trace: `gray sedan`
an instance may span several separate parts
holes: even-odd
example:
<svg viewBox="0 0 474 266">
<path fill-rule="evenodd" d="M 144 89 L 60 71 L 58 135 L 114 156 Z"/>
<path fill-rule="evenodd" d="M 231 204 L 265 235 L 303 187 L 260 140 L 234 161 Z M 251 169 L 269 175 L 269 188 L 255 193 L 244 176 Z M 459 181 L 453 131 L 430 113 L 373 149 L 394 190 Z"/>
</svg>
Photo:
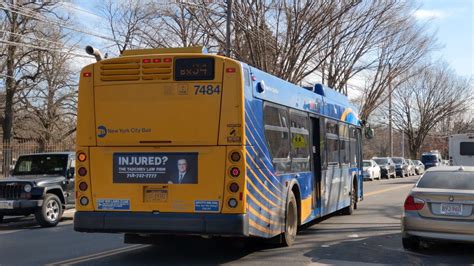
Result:
<svg viewBox="0 0 474 266">
<path fill-rule="evenodd" d="M 434 240 L 442 240 L 474 243 L 474 167 L 448 166 L 443 167 L 435 167 L 428 169 L 425 173 L 419 180 L 406 199 L 404 205 L 404 212 L 402 218 L 402 239 L 404 248 L 414 250 L 419 248 L 421 239 Z"/>
</svg>

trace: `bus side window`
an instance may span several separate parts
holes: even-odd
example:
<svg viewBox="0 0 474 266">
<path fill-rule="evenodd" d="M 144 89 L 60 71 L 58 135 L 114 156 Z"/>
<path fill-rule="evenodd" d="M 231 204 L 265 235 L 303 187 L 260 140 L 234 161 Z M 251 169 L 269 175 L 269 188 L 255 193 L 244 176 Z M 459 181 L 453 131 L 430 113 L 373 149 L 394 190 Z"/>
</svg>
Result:
<svg viewBox="0 0 474 266">
<path fill-rule="evenodd" d="M 291 168 L 290 149 L 290 143 L 288 119 L 288 109 L 281 107 L 276 107 L 265 103 L 264 110 L 264 114 L 265 136 L 271 155 L 274 168 L 277 174 L 289 173 Z"/>
<path fill-rule="evenodd" d="M 350 126 L 349 130 L 350 146 L 350 159 L 351 167 L 357 167 L 357 132 L 355 127 L 351 126 Z"/>
<path fill-rule="evenodd" d="M 343 123 L 339 123 L 339 128 L 340 148 L 340 161 L 342 165 L 350 165 L 350 153 L 349 142 L 349 132 L 348 125 L 347 125 Z"/>
<path fill-rule="evenodd" d="M 244 83 L 246 87 L 250 87 L 250 77 L 248 68 L 244 67 L 243 69 L 244 73 Z"/>
<path fill-rule="evenodd" d="M 338 129 L 338 125 L 336 121 L 333 121 L 328 119 L 326 122 L 326 140 L 328 161 L 328 165 L 331 166 L 338 166 L 340 162 L 339 159 L 339 146 Z"/>
<path fill-rule="evenodd" d="M 326 169 L 327 167 L 327 153 L 326 146 L 327 148 L 326 141 L 326 136 L 325 131 L 326 119 L 322 117 L 320 119 L 320 149 L 321 165 L 322 169 Z"/>
<path fill-rule="evenodd" d="M 291 168 L 291 172 L 299 172 L 310 171 L 310 153 L 309 124 L 309 120 L 307 114 L 292 110 L 290 112 L 290 121 L 291 143 L 291 161 L 292 159 Z"/>
</svg>

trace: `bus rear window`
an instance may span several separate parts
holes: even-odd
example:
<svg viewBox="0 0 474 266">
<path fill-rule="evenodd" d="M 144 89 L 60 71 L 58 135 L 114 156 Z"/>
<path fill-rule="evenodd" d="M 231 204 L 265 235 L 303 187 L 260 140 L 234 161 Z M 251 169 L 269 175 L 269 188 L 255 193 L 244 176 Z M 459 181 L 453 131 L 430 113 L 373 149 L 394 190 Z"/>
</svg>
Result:
<svg viewBox="0 0 474 266">
<path fill-rule="evenodd" d="M 175 60 L 175 81 L 183 81 L 206 80 L 214 80 L 214 58 L 179 58 Z"/>
<path fill-rule="evenodd" d="M 474 154 L 474 142 L 461 142 L 460 145 L 460 155 L 465 156 L 473 156 Z"/>
</svg>

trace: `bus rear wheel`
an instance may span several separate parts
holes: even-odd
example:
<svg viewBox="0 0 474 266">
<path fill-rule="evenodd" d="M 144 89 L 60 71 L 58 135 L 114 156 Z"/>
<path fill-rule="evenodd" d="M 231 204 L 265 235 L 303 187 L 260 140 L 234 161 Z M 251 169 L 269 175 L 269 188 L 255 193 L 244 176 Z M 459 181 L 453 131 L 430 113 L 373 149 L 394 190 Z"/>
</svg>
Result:
<svg viewBox="0 0 474 266">
<path fill-rule="evenodd" d="M 287 247 L 292 246 L 296 238 L 297 231 L 298 227 L 298 215 L 297 204 L 296 199 L 293 192 L 291 190 L 288 195 L 288 198 L 286 206 L 285 223 L 285 230 L 282 237 L 282 245 Z"/>
<path fill-rule="evenodd" d="M 350 205 L 347 207 L 341 210 L 341 213 L 344 215 L 351 215 L 357 207 L 357 193 L 355 181 L 351 192 L 350 199 Z"/>
</svg>

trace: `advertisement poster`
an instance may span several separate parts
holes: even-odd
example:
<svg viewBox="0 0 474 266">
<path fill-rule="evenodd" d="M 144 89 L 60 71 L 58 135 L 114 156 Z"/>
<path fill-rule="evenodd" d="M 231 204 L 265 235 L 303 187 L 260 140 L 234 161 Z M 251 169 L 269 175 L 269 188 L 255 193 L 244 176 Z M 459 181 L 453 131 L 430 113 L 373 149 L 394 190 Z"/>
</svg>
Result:
<svg viewBox="0 0 474 266">
<path fill-rule="evenodd" d="M 198 153 L 113 153 L 113 183 L 142 183 L 165 184 L 197 184 L 198 180 L 197 176 L 198 170 Z"/>
</svg>

